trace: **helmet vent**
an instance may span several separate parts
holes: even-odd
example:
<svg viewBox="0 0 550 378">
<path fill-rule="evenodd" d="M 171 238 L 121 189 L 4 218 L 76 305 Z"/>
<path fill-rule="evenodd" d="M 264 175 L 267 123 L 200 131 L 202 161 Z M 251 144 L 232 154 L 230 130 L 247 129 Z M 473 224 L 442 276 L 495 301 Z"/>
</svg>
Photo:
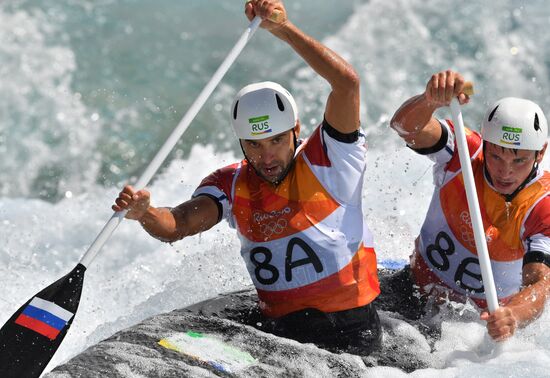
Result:
<svg viewBox="0 0 550 378">
<path fill-rule="evenodd" d="M 279 110 L 283 112 L 285 109 L 284 104 L 282 100 L 278 94 L 276 93 L 275 95 L 277 103 Z"/>
<path fill-rule="evenodd" d="M 237 111 L 239 102 L 238 100 L 235 104 L 233 111 L 233 117 L 235 121 L 237 118 Z"/>
<path fill-rule="evenodd" d="M 537 131 L 540 131 L 539 118 L 537 113 L 535 113 L 534 125 L 534 129 Z"/>
<path fill-rule="evenodd" d="M 489 115 L 488 120 L 490 123 L 495 114 L 499 106 L 498 104 L 491 112 Z"/>
</svg>

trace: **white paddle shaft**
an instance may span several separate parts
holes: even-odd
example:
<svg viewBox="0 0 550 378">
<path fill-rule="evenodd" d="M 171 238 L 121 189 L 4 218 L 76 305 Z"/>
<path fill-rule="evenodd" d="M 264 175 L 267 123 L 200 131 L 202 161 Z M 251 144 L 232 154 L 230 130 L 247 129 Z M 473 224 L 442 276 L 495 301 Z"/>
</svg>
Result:
<svg viewBox="0 0 550 378">
<path fill-rule="evenodd" d="M 258 28 L 261 22 L 261 17 L 256 16 L 239 39 L 233 48 L 201 92 L 177 126 L 172 132 L 150 163 L 134 186 L 139 189 L 144 188 L 150 181 L 174 147 L 211 94 Z M 103 246 L 125 217 L 127 209 L 113 214 L 79 262 L 87 268 L 95 258 Z"/>
<path fill-rule="evenodd" d="M 463 177 L 466 191 L 467 199 L 475 241 L 476 248 L 479 261 L 488 308 L 491 314 L 499 307 L 489 255 L 479 205 L 467 142 L 461 109 L 461 107 L 456 98 L 451 101 L 451 106 L 452 120 L 454 124 L 456 140 Z"/>
</svg>

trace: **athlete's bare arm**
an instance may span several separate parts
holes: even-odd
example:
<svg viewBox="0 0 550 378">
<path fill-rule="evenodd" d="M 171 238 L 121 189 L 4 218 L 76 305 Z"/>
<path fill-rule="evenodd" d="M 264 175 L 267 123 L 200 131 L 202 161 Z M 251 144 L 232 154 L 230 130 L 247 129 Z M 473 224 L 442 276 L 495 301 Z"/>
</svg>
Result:
<svg viewBox="0 0 550 378">
<path fill-rule="evenodd" d="M 408 100 L 397 110 L 392 119 L 390 125 L 406 142 L 411 148 L 415 149 L 430 148 L 437 144 L 441 136 L 441 127 L 439 123 L 433 116 L 434 111 L 441 107 L 448 106 L 453 97 L 458 97 L 460 103 L 465 105 L 469 100 L 468 96 L 463 93 L 465 80 L 459 73 L 448 70 L 433 75 L 427 84 L 425 92 Z"/>
<path fill-rule="evenodd" d="M 214 200 L 206 196 L 199 196 L 183 203 L 174 208 L 157 208 L 150 205 L 150 193 L 146 190 L 135 191 L 131 186 L 126 186 L 120 193 L 112 207 L 114 211 L 129 210 L 125 218 L 138 220 L 143 228 L 154 237 L 162 241 L 173 242 L 183 238 L 209 229 L 219 222 L 219 212 L 218 207 Z"/>
<path fill-rule="evenodd" d="M 489 335 L 494 339 L 499 341 L 507 338 L 513 335 L 518 327 L 522 327 L 539 317 L 543 310 L 546 300 L 550 294 L 550 267 L 542 263 L 531 263 L 524 266 L 522 274 L 523 276 L 523 289 L 518 293 L 504 306 L 499 307 L 492 315 L 485 311 L 481 314 L 481 319 L 487 321 L 487 327 Z"/>
<path fill-rule="evenodd" d="M 289 21 L 284 6 L 280 0 L 252 0 L 246 4 L 245 12 L 248 18 L 252 19 L 255 15 L 260 15 L 264 20 L 261 25 L 277 37 L 286 42 L 306 61 L 311 68 L 328 81 L 332 89 L 327 101 L 325 116 L 329 124 L 340 132 L 346 134 L 354 132 L 359 128 L 360 86 L 359 77 L 351 65 L 345 61 L 336 53 L 313 38 L 305 34 L 297 27 Z M 282 22 L 276 23 L 267 20 L 275 10 L 282 12 Z"/>
</svg>

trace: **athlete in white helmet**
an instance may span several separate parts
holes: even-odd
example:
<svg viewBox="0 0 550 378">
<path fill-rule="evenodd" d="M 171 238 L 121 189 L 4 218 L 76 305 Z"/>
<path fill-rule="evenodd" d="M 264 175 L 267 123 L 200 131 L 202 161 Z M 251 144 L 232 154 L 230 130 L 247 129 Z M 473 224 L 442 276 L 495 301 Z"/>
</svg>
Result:
<svg viewBox="0 0 550 378">
<path fill-rule="evenodd" d="M 489 108 L 482 122 L 481 134 L 467 129 L 467 138 L 496 288 L 501 307 L 492 314 L 482 310 L 481 318 L 487 322 L 488 333 L 496 340 L 503 340 L 513 335 L 517 328 L 526 325 L 541 314 L 550 289 L 550 175 L 539 168 L 547 147 L 547 121 L 540 107 L 531 101 L 512 97 L 501 99 Z M 463 92 L 464 80 L 460 73 L 445 71 L 433 75 L 427 84 L 425 92 L 406 101 L 395 114 L 390 124 L 413 151 L 433 159 L 435 191 L 411 259 L 411 271 L 413 280 L 423 292 L 437 295 L 449 294 L 457 301 L 469 296 L 481 309 L 485 308 L 484 291 L 467 204 L 452 121 L 433 118 L 434 110 L 448 105 L 453 97 L 458 97 L 460 103 L 465 104 L 470 100 Z"/>
<path fill-rule="evenodd" d="M 152 207 L 148 191 L 125 187 L 112 207 L 116 211 L 128 209 L 127 218 L 138 220 L 146 231 L 158 239 L 171 242 L 209 229 L 225 218 L 236 231 L 241 241 L 241 253 L 257 291 L 262 318 L 244 320 L 263 330 L 304 342 L 313 342 L 330 350 L 342 350 L 365 355 L 379 345 L 381 336 L 379 319 L 372 302 L 380 293 L 372 238 L 362 214 L 362 187 L 365 165 L 365 138 L 359 126 L 359 79 L 353 68 L 338 55 L 314 39 L 306 35 L 288 20 L 284 5 L 278 0 L 253 0 L 246 4 L 245 12 L 249 20 L 259 14 L 264 20 L 260 26 L 291 46 L 332 87 L 324 111 L 324 119 L 308 139 L 301 141 L 297 107 L 291 94 L 280 85 L 272 82 L 255 83 L 244 87 L 237 95 L 231 107 L 231 122 L 242 148 L 245 159 L 238 163 L 221 168 L 205 178 L 190 199 L 174 208 Z M 275 23 L 267 20 L 275 10 L 282 12 L 283 22 Z"/>
</svg>

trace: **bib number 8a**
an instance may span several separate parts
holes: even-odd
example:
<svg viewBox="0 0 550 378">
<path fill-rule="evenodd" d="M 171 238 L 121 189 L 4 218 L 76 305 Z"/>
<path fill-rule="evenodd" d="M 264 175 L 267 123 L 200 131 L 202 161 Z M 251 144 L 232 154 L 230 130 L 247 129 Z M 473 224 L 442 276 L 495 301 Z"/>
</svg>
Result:
<svg viewBox="0 0 550 378">
<path fill-rule="evenodd" d="M 285 278 L 287 282 L 292 281 L 292 270 L 297 267 L 308 264 L 312 265 L 317 273 L 323 272 L 323 266 L 319 258 L 315 252 L 306 242 L 299 238 L 295 237 L 288 242 L 285 259 Z M 250 261 L 255 265 L 254 273 L 256 280 L 263 285 L 270 285 L 275 283 L 279 279 L 280 273 L 276 266 L 270 264 L 273 257 L 272 251 L 263 246 L 253 248 L 250 252 Z M 301 259 L 293 260 L 293 252 L 295 246 L 299 246 L 307 257 Z"/>
</svg>

